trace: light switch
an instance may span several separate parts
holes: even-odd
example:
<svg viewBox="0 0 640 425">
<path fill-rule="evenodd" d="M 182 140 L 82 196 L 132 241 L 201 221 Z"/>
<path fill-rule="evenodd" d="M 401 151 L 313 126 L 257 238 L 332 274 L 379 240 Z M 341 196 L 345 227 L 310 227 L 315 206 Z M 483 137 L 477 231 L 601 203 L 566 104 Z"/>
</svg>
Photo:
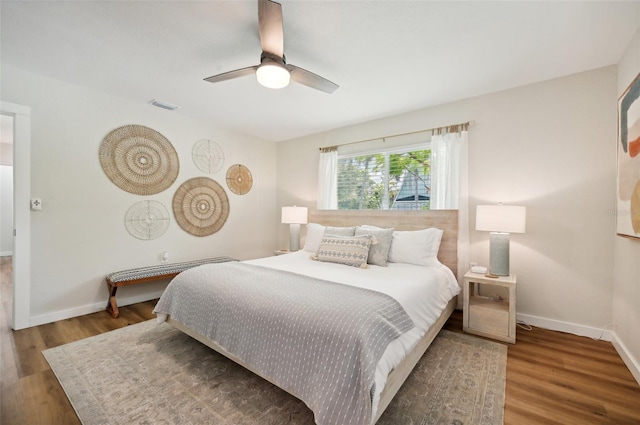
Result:
<svg viewBox="0 0 640 425">
<path fill-rule="evenodd" d="M 39 198 L 34 198 L 32 199 L 31 200 L 31 209 L 34 210 L 42 210 L 42 200 Z"/>
</svg>

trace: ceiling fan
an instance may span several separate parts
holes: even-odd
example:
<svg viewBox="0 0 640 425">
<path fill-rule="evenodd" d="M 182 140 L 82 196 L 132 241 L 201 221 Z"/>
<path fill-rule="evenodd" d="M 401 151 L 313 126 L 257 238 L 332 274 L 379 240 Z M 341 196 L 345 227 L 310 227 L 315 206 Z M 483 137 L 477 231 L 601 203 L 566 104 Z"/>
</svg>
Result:
<svg viewBox="0 0 640 425">
<path fill-rule="evenodd" d="M 259 65 L 234 70 L 206 78 L 205 81 L 215 83 L 245 76 L 255 73 L 260 84 L 270 88 L 281 88 L 286 87 L 291 79 L 296 82 L 327 93 L 332 93 L 340 86 L 318 75 L 299 67 L 286 63 L 284 52 L 284 43 L 282 9 L 281 4 L 270 0 L 258 0 L 259 33 L 262 51 Z"/>
</svg>

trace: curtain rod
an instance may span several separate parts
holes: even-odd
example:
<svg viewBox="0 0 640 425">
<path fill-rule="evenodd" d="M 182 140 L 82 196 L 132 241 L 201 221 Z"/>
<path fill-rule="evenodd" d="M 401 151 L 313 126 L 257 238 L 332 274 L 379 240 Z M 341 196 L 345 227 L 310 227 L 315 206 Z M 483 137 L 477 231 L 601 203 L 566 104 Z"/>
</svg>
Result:
<svg viewBox="0 0 640 425">
<path fill-rule="evenodd" d="M 439 134 L 443 132 L 457 132 L 466 130 L 469 126 L 473 126 L 475 124 L 475 120 L 462 123 L 426 129 L 386 136 L 356 141 L 333 146 L 323 147 L 318 148 L 321 151 L 329 151 L 337 149 L 338 147 L 350 145 L 360 143 L 368 142 L 381 139 L 384 141 L 385 139 L 427 132 L 431 131 L 433 136 L 434 132 L 435 133 Z"/>
</svg>

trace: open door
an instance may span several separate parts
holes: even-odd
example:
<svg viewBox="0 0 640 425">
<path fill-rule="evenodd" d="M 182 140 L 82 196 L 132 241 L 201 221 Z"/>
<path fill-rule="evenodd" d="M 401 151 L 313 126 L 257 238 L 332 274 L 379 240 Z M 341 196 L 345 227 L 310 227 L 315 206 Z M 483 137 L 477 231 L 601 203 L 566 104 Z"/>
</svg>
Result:
<svg viewBox="0 0 640 425">
<path fill-rule="evenodd" d="M 30 272 L 30 174 L 31 111 L 29 107 L 6 102 L 0 101 L 0 114 L 11 117 L 13 126 L 13 224 L 14 228 L 13 243 L 13 302 L 11 326 L 14 330 L 30 327 L 30 291 L 31 287 Z"/>
</svg>

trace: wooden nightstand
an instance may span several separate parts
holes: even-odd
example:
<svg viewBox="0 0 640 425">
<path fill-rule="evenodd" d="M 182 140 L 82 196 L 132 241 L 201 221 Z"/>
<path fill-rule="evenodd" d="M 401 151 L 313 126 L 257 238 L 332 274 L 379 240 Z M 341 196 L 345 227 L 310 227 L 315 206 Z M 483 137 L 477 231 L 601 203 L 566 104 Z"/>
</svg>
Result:
<svg viewBox="0 0 640 425">
<path fill-rule="evenodd" d="M 516 276 L 512 275 L 495 278 L 490 278 L 478 273 L 469 272 L 464 275 L 463 294 L 463 330 L 466 332 L 511 343 L 516 343 L 516 319 L 515 315 L 516 295 Z M 499 286 L 506 288 L 508 295 L 507 299 L 496 299 L 480 296 L 477 284 Z"/>
</svg>

